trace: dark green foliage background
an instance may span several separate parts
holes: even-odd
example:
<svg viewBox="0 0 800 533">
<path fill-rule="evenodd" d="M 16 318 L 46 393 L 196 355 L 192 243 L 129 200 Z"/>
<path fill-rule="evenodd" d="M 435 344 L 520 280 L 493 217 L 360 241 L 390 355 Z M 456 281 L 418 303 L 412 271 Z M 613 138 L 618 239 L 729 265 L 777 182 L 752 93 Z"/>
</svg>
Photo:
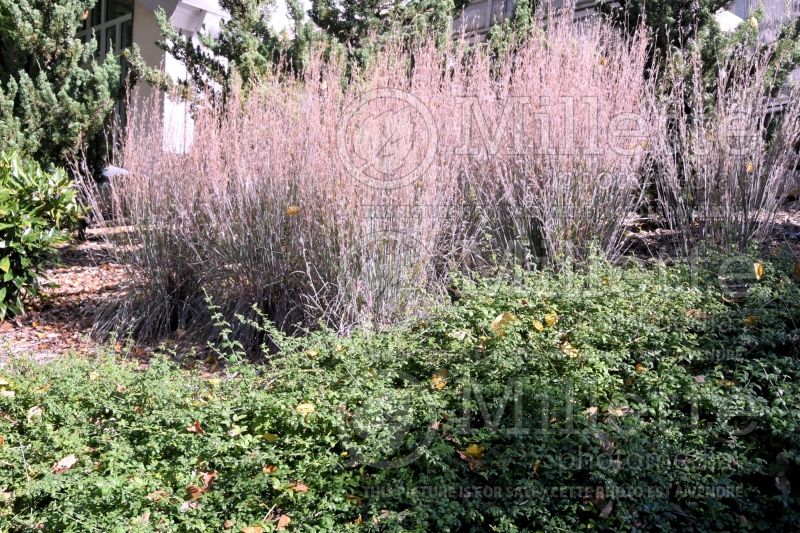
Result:
<svg viewBox="0 0 800 533">
<path fill-rule="evenodd" d="M 14 150 L 31 157 L 45 166 L 63 164 L 66 159 L 73 156 L 101 130 L 113 107 L 120 83 L 119 65 L 111 53 L 102 64 L 93 60 L 97 42 L 83 43 L 74 35 L 83 20 L 84 12 L 95 6 L 96 0 L 0 0 L 0 150 Z"/>
</svg>

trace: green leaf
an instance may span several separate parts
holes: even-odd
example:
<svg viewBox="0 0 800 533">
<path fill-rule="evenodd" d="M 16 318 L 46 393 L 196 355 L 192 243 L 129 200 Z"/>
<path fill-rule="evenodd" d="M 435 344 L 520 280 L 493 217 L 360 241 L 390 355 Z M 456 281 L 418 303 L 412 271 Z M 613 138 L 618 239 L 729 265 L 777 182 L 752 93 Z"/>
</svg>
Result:
<svg viewBox="0 0 800 533">
<path fill-rule="evenodd" d="M 0 270 L 7 273 L 10 270 L 11 266 L 10 257 L 6 256 L 1 259 L 0 260 Z"/>
</svg>

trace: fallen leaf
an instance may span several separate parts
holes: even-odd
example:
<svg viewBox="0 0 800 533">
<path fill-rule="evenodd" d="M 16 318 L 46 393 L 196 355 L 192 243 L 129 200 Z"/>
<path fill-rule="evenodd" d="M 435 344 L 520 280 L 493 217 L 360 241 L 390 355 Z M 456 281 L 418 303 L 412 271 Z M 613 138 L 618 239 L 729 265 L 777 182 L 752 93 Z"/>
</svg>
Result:
<svg viewBox="0 0 800 533">
<path fill-rule="evenodd" d="M 4 397 L 11 398 L 15 397 L 15 391 L 9 390 L 4 390 L 0 391 L 0 397 Z"/>
<path fill-rule="evenodd" d="M 207 382 L 213 387 L 219 386 L 221 383 L 221 379 L 217 378 L 210 378 L 206 380 L 208 381 Z"/>
<path fill-rule="evenodd" d="M 308 486 L 300 482 L 296 482 L 290 486 L 289 489 L 295 492 L 302 493 L 306 493 L 308 490 Z"/>
<path fill-rule="evenodd" d="M 594 406 L 590 406 L 590 407 L 585 410 L 584 409 L 584 414 L 591 417 L 596 415 L 598 411 L 598 407 Z"/>
<path fill-rule="evenodd" d="M 492 329 L 497 336 L 501 337 L 505 335 L 505 328 L 509 325 L 517 321 L 516 317 L 513 313 L 504 312 L 499 315 L 492 321 L 491 326 Z"/>
<path fill-rule="evenodd" d="M 348 494 L 347 496 L 346 494 L 346 500 L 350 503 L 357 505 L 361 503 L 361 498 L 357 496 Z"/>
<path fill-rule="evenodd" d="M 754 263 L 753 268 L 754 266 L 754 273 L 757 280 L 759 280 L 763 277 L 764 273 L 764 267 L 762 263 Z"/>
<path fill-rule="evenodd" d="M 1 434 L 0 436 L 0 446 L 3 446 L 5 443 L 5 439 Z"/>
<path fill-rule="evenodd" d="M 39 406 L 35 406 L 30 408 L 27 412 L 26 417 L 27 421 L 30 423 L 35 420 L 41 418 L 43 413 L 43 409 Z"/>
<path fill-rule="evenodd" d="M 274 443 L 278 440 L 278 436 L 275 434 L 267 432 L 262 435 L 262 438 L 266 441 L 270 443 Z"/>
<path fill-rule="evenodd" d="M 296 406 L 296 410 L 300 415 L 305 416 L 315 412 L 315 407 L 313 403 L 303 403 Z"/>
<path fill-rule="evenodd" d="M 310 349 L 306 351 L 306 354 L 310 357 L 316 357 L 319 355 L 319 351 L 318 351 L 314 349 Z"/>
<path fill-rule="evenodd" d="M 537 476 L 541 468 L 542 463 L 540 459 L 537 458 L 533 465 L 533 471 Z"/>
<path fill-rule="evenodd" d="M 202 483 L 205 490 L 210 490 L 214 482 L 218 476 L 218 472 L 216 471 L 206 473 L 202 473 L 201 478 Z"/>
<path fill-rule="evenodd" d="M 464 453 L 468 456 L 474 459 L 479 460 L 483 458 L 485 452 L 485 448 L 477 444 L 472 443 L 468 445 Z"/>
<path fill-rule="evenodd" d="M 126 392 L 127 388 L 124 384 L 117 383 L 116 385 L 116 389 L 117 393 L 121 394 L 125 392 Z"/>
<path fill-rule="evenodd" d="M 700 384 L 705 383 L 705 376 L 703 375 L 695 375 L 694 378 L 695 382 Z"/>
<path fill-rule="evenodd" d="M 191 509 L 196 509 L 200 506 L 199 502 L 193 501 L 185 501 L 179 506 L 179 511 L 183 513 L 187 512 Z"/>
<path fill-rule="evenodd" d="M 259 526 L 247 526 L 249 527 L 245 527 L 242 529 L 242 533 L 263 533 L 263 528 Z"/>
<path fill-rule="evenodd" d="M 641 374 L 647 371 L 647 367 L 641 363 L 637 363 L 635 367 L 635 371 L 637 374 Z"/>
<path fill-rule="evenodd" d="M 576 357 L 580 354 L 579 353 L 578 349 L 573 346 L 568 342 L 565 342 L 562 346 L 561 348 L 563 353 L 570 357 Z"/>
<path fill-rule="evenodd" d="M 286 208 L 286 214 L 291 217 L 298 215 L 301 211 L 301 207 L 296 205 L 292 205 Z"/>
<path fill-rule="evenodd" d="M 0 387 L 5 387 L 10 386 L 11 383 L 7 380 L 4 378 L 0 378 Z"/>
<path fill-rule="evenodd" d="M 191 433 L 200 434 L 204 434 L 205 432 L 201 426 L 200 422 L 196 420 L 193 423 L 186 427 L 186 430 Z"/>
<path fill-rule="evenodd" d="M 278 467 L 276 465 L 272 464 L 267 464 L 269 465 L 265 465 L 262 469 L 262 472 L 267 475 L 273 474 L 273 473 L 277 471 Z"/>
<path fill-rule="evenodd" d="M 206 490 L 194 484 L 190 484 L 186 486 L 186 494 L 188 499 L 194 500 L 198 500 Z"/>
<path fill-rule="evenodd" d="M 353 522 L 353 524 L 358 525 L 359 525 L 363 524 L 363 520 L 360 514 L 359 515 Z"/>
<path fill-rule="evenodd" d="M 781 493 L 787 496 L 791 493 L 791 485 L 788 479 L 782 473 L 775 477 L 775 485 Z"/>
<path fill-rule="evenodd" d="M 608 408 L 608 413 L 613 416 L 617 417 L 621 417 L 629 413 L 633 410 L 629 407 L 625 406 L 620 406 L 618 407 L 614 407 Z"/>
<path fill-rule="evenodd" d="M 291 521 L 290 517 L 287 515 L 283 515 L 278 519 L 277 524 L 277 530 L 283 530 L 287 528 Z"/>
<path fill-rule="evenodd" d="M 155 491 L 148 494 L 146 498 L 152 502 L 156 503 L 169 498 L 169 494 L 166 490 L 160 489 Z"/>
<path fill-rule="evenodd" d="M 613 500 L 609 500 L 599 513 L 600 518 L 608 518 L 610 515 L 613 509 Z"/>
<path fill-rule="evenodd" d="M 447 372 L 448 371 L 444 370 L 433 375 L 431 379 L 432 387 L 437 390 L 441 390 L 445 388 L 447 382 L 446 378 L 447 376 Z"/>
<path fill-rule="evenodd" d="M 747 162 L 745 166 L 745 169 L 747 173 L 752 173 L 754 169 L 754 166 L 752 162 Z"/>
<path fill-rule="evenodd" d="M 71 454 L 58 461 L 52 465 L 52 472 L 56 474 L 60 474 L 67 471 L 73 467 L 77 462 L 77 457 L 73 454 Z"/>
<path fill-rule="evenodd" d="M 470 470 L 475 470 L 478 465 L 480 464 L 480 460 L 474 458 L 459 450 L 455 450 L 460 459 L 467 462 L 468 466 Z"/>
<path fill-rule="evenodd" d="M 223 528 L 226 529 L 232 529 L 234 526 L 234 522 L 230 520 L 225 520 L 223 523 Z"/>
<path fill-rule="evenodd" d="M 544 325 L 541 321 L 534 319 L 532 322 L 534 329 L 540 332 L 544 330 Z"/>
<path fill-rule="evenodd" d="M 749 327 L 753 327 L 757 326 L 758 322 L 758 318 L 753 315 L 749 315 L 744 318 L 742 322 L 744 326 Z"/>
<path fill-rule="evenodd" d="M 558 322 L 559 318 L 557 314 L 555 313 L 552 313 L 545 315 L 544 320 L 547 326 L 551 327 L 555 326 Z"/>
</svg>

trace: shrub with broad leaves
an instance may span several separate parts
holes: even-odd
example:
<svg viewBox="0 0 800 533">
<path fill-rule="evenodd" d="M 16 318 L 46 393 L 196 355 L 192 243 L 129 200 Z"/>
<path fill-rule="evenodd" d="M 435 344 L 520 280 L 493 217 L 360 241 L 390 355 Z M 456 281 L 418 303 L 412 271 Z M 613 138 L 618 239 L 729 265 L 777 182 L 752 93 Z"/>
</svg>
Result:
<svg viewBox="0 0 800 533">
<path fill-rule="evenodd" d="M 60 169 L 50 172 L 44 171 L 37 163 L 13 153 L 0 156 L 0 319 L 22 313 L 24 309 L 23 302 L 25 295 L 36 292 L 38 276 L 45 262 L 53 257 L 54 246 L 68 237 L 65 230 L 76 224 L 81 212 L 73 185 L 66 173 Z"/>
</svg>

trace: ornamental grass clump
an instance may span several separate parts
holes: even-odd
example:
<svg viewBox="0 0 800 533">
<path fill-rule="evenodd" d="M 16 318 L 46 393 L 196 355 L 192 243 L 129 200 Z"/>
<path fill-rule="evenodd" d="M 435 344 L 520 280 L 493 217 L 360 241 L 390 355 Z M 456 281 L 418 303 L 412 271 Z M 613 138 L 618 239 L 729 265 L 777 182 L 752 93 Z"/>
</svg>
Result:
<svg viewBox="0 0 800 533">
<path fill-rule="evenodd" d="M 190 140 L 165 126 L 158 102 L 132 111 L 120 163 L 131 173 L 114 186 L 111 218 L 129 227 L 121 236 L 119 261 L 130 267 L 132 284 L 124 300 L 106 309 L 97 323 L 101 331 L 122 327 L 151 338 L 188 327 L 207 333 L 213 329 L 206 303 L 210 298 L 227 318 L 239 314 L 253 319 L 254 306 L 285 329 L 326 325 L 344 333 L 360 323 L 381 326 L 424 309 L 445 295 L 452 271 L 474 271 L 521 259 L 527 265 L 544 262 L 557 268 L 568 260 L 586 258 L 595 247 L 614 258 L 623 250 L 623 222 L 641 204 L 648 177 L 646 153 L 653 126 L 639 115 L 639 103 L 652 100 L 653 83 L 645 78 L 647 34 L 626 37 L 600 19 L 573 24 L 569 13 L 549 13 L 540 20 L 547 32 L 537 34 L 494 62 L 486 51 L 460 42 L 444 50 L 429 41 L 412 48 L 388 44 L 366 67 L 348 69 L 342 60 L 313 54 L 302 76 L 267 79 L 230 95 L 224 108 L 195 103 Z"/>
</svg>

